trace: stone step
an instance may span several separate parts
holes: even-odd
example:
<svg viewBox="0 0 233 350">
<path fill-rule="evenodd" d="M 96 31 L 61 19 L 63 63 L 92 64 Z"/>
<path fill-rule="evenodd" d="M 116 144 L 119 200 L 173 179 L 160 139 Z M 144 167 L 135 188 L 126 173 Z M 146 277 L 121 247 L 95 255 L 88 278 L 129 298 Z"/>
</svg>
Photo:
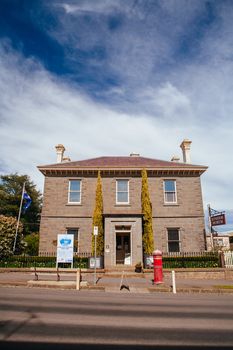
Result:
<svg viewBox="0 0 233 350">
<path fill-rule="evenodd" d="M 124 275 L 123 272 L 119 271 L 113 271 L 111 272 L 106 272 L 104 275 L 104 277 L 116 277 L 118 278 L 122 276 L 123 275 L 127 277 L 128 278 L 134 278 L 132 277 L 139 278 L 145 278 L 144 274 L 142 273 L 137 273 L 129 271 L 124 271 Z"/>
<path fill-rule="evenodd" d="M 112 272 L 123 272 L 121 271 L 128 272 L 135 272 L 135 267 L 133 266 L 117 265 L 117 266 L 106 268 L 105 269 L 105 273 Z"/>
</svg>

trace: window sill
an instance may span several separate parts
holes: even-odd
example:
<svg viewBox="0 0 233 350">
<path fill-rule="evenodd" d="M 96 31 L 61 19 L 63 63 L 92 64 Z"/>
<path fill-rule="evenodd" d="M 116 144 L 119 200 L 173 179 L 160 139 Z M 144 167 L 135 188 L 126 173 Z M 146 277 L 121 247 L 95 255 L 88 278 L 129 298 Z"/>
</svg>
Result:
<svg viewBox="0 0 233 350">
<path fill-rule="evenodd" d="M 177 203 L 164 203 L 163 206 L 179 206 L 179 204 Z"/>
<path fill-rule="evenodd" d="M 127 207 L 131 207 L 131 204 L 125 203 L 119 204 L 121 203 L 118 203 L 113 206 L 118 207 L 123 207 L 121 206 Z"/>
<path fill-rule="evenodd" d="M 66 206 L 82 206 L 82 204 L 80 203 L 67 203 Z"/>
</svg>

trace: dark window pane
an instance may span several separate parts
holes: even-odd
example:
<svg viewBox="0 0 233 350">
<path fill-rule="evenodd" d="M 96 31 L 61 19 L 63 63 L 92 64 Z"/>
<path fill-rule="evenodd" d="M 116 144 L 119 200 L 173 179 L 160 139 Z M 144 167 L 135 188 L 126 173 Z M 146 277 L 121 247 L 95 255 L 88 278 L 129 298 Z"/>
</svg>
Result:
<svg viewBox="0 0 233 350">
<path fill-rule="evenodd" d="M 179 242 L 168 242 L 168 251 L 171 252 L 178 252 L 180 251 L 179 246 Z"/>
<path fill-rule="evenodd" d="M 74 252 L 77 252 L 78 250 L 78 229 L 76 228 L 69 228 L 71 229 L 67 229 L 67 234 L 73 234 L 74 236 Z"/>
<path fill-rule="evenodd" d="M 179 239 L 179 230 L 175 229 L 169 229 L 168 232 L 168 241 L 180 240 Z"/>
<path fill-rule="evenodd" d="M 74 239 L 77 239 L 78 237 L 78 229 L 72 229 L 74 228 L 70 229 L 67 229 L 67 234 L 73 234 L 74 235 Z"/>
</svg>

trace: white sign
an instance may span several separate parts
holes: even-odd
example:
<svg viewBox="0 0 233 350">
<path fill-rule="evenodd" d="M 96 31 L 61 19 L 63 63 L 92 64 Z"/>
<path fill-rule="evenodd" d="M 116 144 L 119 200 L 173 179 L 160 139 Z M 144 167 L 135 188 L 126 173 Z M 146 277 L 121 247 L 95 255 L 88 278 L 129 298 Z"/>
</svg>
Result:
<svg viewBox="0 0 233 350">
<path fill-rule="evenodd" d="M 70 234 L 58 234 L 57 245 L 57 264 L 60 263 L 71 263 L 73 266 L 73 260 L 74 240 L 74 235 Z"/>
<path fill-rule="evenodd" d="M 124 264 L 127 265 L 131 265 L 131 256 L 129 255 L 125 257 L 124 260 Z"/>
<path fill-rule="evenodd" d="M 94 257 L 90 257 L 89 260 L 89 268 L 94 269 L 95 267 L 97 268 L 101 268 L 101 260 L 98 256 L 96 259 L 96 261 Z"/>
<path fill-rule="evenodd" d="M 97 236 L 98 234 L 98 226 L 94 226 L 94 235 Z"/>
</svg>

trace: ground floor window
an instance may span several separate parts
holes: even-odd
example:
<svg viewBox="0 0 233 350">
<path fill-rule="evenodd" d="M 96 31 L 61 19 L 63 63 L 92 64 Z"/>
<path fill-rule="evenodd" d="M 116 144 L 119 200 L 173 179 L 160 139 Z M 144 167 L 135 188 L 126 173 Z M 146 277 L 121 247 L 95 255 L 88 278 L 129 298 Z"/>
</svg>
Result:
<svg viewBox="0 0 233 350">
<path fill-rule="evenodd" d="M 168 252 L 180 252 L 180 230 L 177 228 L 168 228 L 167 231 L 168 248 Z"/>
<path fill-rule="evenodd" d="M 78 237 L 79 229 L 77 228 L 67 228 L 67 234 L 72 234 L 74 237 L 74 252 L 78 252 Z"/>
</svg>

